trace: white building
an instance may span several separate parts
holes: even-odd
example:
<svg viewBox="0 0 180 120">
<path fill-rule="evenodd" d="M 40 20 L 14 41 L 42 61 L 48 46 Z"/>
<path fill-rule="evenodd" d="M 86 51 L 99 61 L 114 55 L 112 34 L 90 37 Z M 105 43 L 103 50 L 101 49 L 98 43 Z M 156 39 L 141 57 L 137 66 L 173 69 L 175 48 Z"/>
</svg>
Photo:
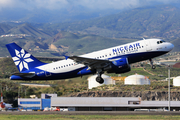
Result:
<svg viewBox="0 0 180 120">
<path fill-rule="evenodd" d="M 150 85 L 150 81 L 146 76 L 135 74 L 136 75 L 132 75 L 125 78 L 124 83 L 126 85 Z"/>
<path fill-rule="evenodd" d="M 102 77 L 104 79 L 104 83 L 102 84 L 98 83 L 96 80 L 97 75 L 94 75 L 88 78 L 88 88 L 91 89 L 94 87 L 96 87 L 100 86 L 104 84 L 106 85 L 113 84 L 115 85 L 115 80 L 114 80 L 109 76 L 102 74 L 101 78 Z"/>
<path fill-rule="evenodd" d="M 49 108 L 54 107 L 58 107 L 65 110 L 70 111 L 133 111 L 136 109 L 150 109 L 148 110 L 155 109 L 157 110 L 162 108 L 167 109 L 168 107 L 168 101 L 143 101 L 142 102 L 141 97 L 57 97 L 57 94 L 44 94 L 40 96 L 44 98 L 41 98 L 32 99 L 30 98 L 18 98 L 18 105 L 20 109 L 22 108 L 25 110 L 37 110 L 41 109 L 43 110 L 48 107 Z M 171 110 L 174 110 L 179 111 L 180 109 L 180 101 L 172 101 L 170 102 Z"/>
<path fill-rule="evenodd" d="M 180 76 L 177 76 L 177 77 L 173 79 L 173 86 L 180 86 Z"/>
</svg>

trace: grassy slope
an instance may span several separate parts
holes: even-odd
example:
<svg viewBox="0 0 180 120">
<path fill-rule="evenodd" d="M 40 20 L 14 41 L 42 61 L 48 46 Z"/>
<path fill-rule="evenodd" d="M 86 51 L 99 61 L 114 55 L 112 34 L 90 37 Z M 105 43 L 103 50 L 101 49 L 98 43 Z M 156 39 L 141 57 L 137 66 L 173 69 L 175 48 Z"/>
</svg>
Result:
<svg viewBox="0 0 180 120">
<path fill-rule="evenodd" d="M 91 52 L 98 50 L 104 49 L 115 46 L 130 42 L 130 41 L 134 41 L 136 40 L 128 39 L 130 40 L 115 39 L 107 38 L 99 36 L 93 35 L 83 35 L 70 33 L 66 32 L 62 32 L 63 36 L 62 38 L 58 39 L 54 42 L 51 42 L 53 44 L 58 47 L 58 46 L 62 45 L 67 46 L 69 47 L 68 52 L 70 53 L 77 54 L 81 54 Z M 48 42 L 49 44 L 53 39 L 51 38 Z"/>
<path fill-rule="evenodd" d="M 126 39 L 128 38 L 121 39 L 117 39 L 107 38 L 95 35 L 88 35 L 76 34 L 63 31 L 62 31 L 55 36 L 54 35 L 56 32 L 49 33 L 47 29 L 43 31 L 38 29 L 26 23 L 27 24 L 24 24 L 18 25 L 9 30 L 6 34 L 23 34 L 32 35 L 30 36 L 21 38 L 11 37 L 4 38 L 0 38 L 0 44 L 1 42 L 0 48 L 3 51 L 0 51 L 0 56 L 9 56 L 9 54 L 5 46 L 7 44 L 13 42 L 15 42 L 20 46 L 34 55 L 42 56 L 46 56 L 53 57 L 56 53 L 59 56 L 61 52 L 59 51 L 48 50 L 49 46 L 53 44 L 57 47 L 62 46 L 60 45 L 66 46 L 70 49 L 65 50 L 64 53 L 72 54 L 76 54 L 77 55 L 87 53 L 98 50 L 103 49 L 114 46 L 134 41 L 137 39 Z M 58 36 L 60 34 L 63 36 Z M 51 54 L 51 53 L 55 53 L 55 54 Z M 41 53 L 43 54 L 38 54 Z"/>
<path fill-rule="evenodd" d="M 29 120 L 42 120 L 40 119 L 53 120 L 51 119 L 56 120 L 72 120 L 76 119 L 74 120 L 80 119 L 93 120 L 91 119 L 100 120 L 105 120 L 103 119 L 112 120 L 110 119 L 115 120 L 124 120 L 139 119 L 148 120 L 161 119 L 165 120 L 174 119 L 180 119 L 180 116 L 178 115 L 173 115 L 175 116 L 171 115 L 64 115 L 56 114 L 52 114 L 50 115 L 1 115 L 1 120 L 18 120 L 16 119 L 20 120 L 24 119 Z"/>
</svg>

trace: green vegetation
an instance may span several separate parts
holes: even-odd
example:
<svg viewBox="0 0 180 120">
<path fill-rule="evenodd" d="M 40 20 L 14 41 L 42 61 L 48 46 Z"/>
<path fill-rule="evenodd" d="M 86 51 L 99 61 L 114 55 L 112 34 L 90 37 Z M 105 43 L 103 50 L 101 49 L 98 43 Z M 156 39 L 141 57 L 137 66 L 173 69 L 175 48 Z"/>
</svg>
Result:
<svg viewBox="0 0 180 120">
<path fill-rule="evenodd" d="M 77 55 L 82 54 L 106 48 L 142 39 L 142 37 L 149 38 L 162 38 L 167 40 L 172 41 L 175 46 L 174 51 L 180 51 L 179 46 L 179 24 L 179 13 L 180 9 L 172 6 L 165 5 L 161 6 L 140 8 L 135 9 L 104 17 L 88 20 L 84 20 L 71 23 L 66 23 L 46 24 L 34 24 L 24 23 L 20 24 L 0 23 L 0 35 L 7 34 L 26 34 L 31 36 L 17 38 L 19 37 L 4 37 L 0 38 L 0 56 L 5 56 L 9 55 L 9 54 L 5 46 L 6 43 L 15 42 L 22 47 L 34 55 L 41 56 L 60 56 L 65 54 L 72 55 L 70 54 Z M 54 49 L 50 48 L 51 44 L 56 45 Z"/>
<path fill-rule="evenodd" d="M 120 91 L 129 92 L 140 91 L 138 92 L 147 91 L 166 91 L 167 89 L 167 81 L 159 81 L 167 78 L 167 68 L 163 66 L 157 66 L 157 68 L 153 70 L 151 69 L 150 65 L 146 64 L 133 64 L 132 67 L 131 71 L 120 75 L 124 77 L 135 74 L 135 73 L 147 76 L 151 81 L 151 85 L 145 85 L 141 86 L 139 85 L 135 86 L 131 85 L 124 85 L 124 81 L 116 81 L 116 85 L 103 85 L 99 87 L 91 89 L 90 91 L 88 88 L 88 83 L 87 78 L 92 75 L 88 75 L 81 77 L 83 78 L 79 77 L 70 79 L 61 80 L 43 81 L 10 81 L 8 78 L 10 77 L 11 73 L 18 72 L 18 71 L 11 58 L 1 58 L 0 61 L 0 85 L 2 88 L 3 93 L 4 97 L 4 101 L 8 103 L 12 103 L 19 97 L 17 96 L 24 98 L 29 98 L 31 94 L 32 95 L 37 95 L 35 96 L 40 97 L 41 93 L 57 93 L 59 97 L 60 96 L 67 96 L 76 94 L 79 92 L 83 92 L 104 91 Z M 25 83 L 44 84 L 49 84 L 52 86 L 50 87 L 35 87 L 23 86 L 19 84 L 21 83 Z M 171 68 L 171 76 L 175 77 L 179 75 L 179 69 L 175 68 Z M 180 91 L 180 87 L 171 87 L 171 91 L 174 92 Z M 46 62 L 50 62 L 53 60 L 51 59 L 40 59 Z M 118 74 L 107 74 L 110 76 L 118 76 Z M 171 83 L 172 85 L 172 80 Z"/>
<path fill-rule="evenodd" d="M 31 36 L 21 37 L 0 37 L 0 56 L 9 56 L 8 50 L 6 49 L 5 45 L 12 42 L 15 42 L 20 46 L 32 54 L 36 56 L 49 56 L 47 57 L 61 56 L 65 54 L 71 54 L 76 55 L 83 54 L 94 51 L 116 46 L 122 44 L 129 42 L 135 41 L 137 39 L 127 39 L 129 38 L 124 39 L 120 38 L 116 39 L 103 37 L 95 35 L 86 34 L 79 34 L 62 31 L 59 32 L 58 33 L 56 29 L 53 33 L 53 28 L 50 34 L 48 30 L 46 30 L 42 31 L 34 27 L 30 24 L 21 24 L 10 29 L 6 34 L 11 34 L 15 35 L 20 34 L 26 34 Z M 52 48 L 51 45 L 55 45 Z M 2 34 L 1 32 L 0 35 Z"/>
<path fill-rule="evenodd" d="M 43 119 L 50 120 L 75 120 L 73 119 L 78 120 L 76 119 L 90 120 L 94 119 L 99 120 L 107 119 L 108 120 L 115 120 L 113 119 L 120 120 L 124 120 L 137 119 L 141 119 L 145 120 L 147 119 L 149 120 L 160 119 L 166 120 L 173 119 L 171 120 L 176 119 L 180 119 L 180 116 L 178 115 L 173 115 L 175 116 L 171 115 L 65 115 L 55 114 L 52 114 L 48 115 L 1 115 L 1 120 L 18 120 L 16 119 L 20 120 L 24 119 L 29 120 L 39 120 Z"/>
</svg>

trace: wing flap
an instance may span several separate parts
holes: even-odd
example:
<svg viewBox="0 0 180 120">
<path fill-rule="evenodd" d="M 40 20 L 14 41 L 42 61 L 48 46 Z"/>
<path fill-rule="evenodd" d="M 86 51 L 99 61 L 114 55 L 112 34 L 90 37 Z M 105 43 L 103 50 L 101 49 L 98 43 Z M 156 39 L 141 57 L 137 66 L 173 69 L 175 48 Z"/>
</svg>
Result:
<svg viewBox="0 0 180 120">
<path fill-rule="evenodd" d="M 95 59 L 82 57 L 76 56 L 69 56 L 68 58 L 73 60 L 77 63 L 83 64 L 87 66 L 92 69 L 103 68 L 104 66 L 105 65 L 110 63 L 110 61 L 109 60 Z"/>
</svg>

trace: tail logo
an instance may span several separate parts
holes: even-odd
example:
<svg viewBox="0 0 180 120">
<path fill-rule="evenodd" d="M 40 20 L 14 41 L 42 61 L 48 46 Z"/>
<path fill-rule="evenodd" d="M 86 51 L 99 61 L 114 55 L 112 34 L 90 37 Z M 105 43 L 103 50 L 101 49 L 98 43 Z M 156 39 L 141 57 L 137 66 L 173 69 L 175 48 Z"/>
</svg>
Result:
<svg viewBox="0 0 180 120">
<path fill-rule="evenodd" d="M 15 49 L 15 52 L 16 56 L 11 58 L 13 59 L 13 62 L 14 60 L 15 65 L 19 67 L 20 73 L 23 69 L 24 68 L 29 69 L 28 64 L 30 62 L 35 61 L 29 57 L 32 55 L 28 53 L 25 53 L 24 49 L 22 49 L 19 51 Z"/>
</svg>

